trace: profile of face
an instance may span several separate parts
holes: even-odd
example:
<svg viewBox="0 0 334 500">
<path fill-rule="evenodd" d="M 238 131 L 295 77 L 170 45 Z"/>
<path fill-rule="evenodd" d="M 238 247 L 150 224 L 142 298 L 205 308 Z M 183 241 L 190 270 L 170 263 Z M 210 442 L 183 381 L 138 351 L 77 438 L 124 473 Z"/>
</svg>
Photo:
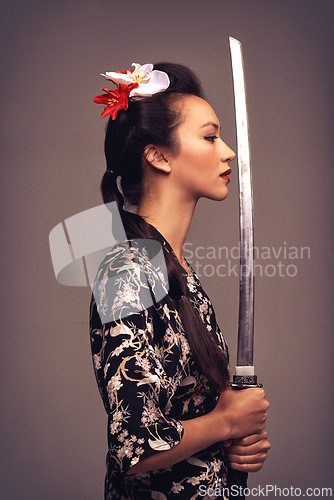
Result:
<svg viewBox="0 0 334 500">
<path fill-rule="evenodd" d="M 181 197 L 196 201 L 202 197 L 218 201 L 223 200 L 227 197 L 228 193 L 229 174 L 231 170 L 229 164 L 235 157 L 234 151 L 227 146 L 220 137 L 220 123 L 212 107 L 202 98 L 186 95 L 176 105 L 181 106 L 182 120 L 177 129 L 176 138 L 178 144 L 177 153 L 167 155 L 170 169 L 169 176 L 170 183 Z"/>
</svg>

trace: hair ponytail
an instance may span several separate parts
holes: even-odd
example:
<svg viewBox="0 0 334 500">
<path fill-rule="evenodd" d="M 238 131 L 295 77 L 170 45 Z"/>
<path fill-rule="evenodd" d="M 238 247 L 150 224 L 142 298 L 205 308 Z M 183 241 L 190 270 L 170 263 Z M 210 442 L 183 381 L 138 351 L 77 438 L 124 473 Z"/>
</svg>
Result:
<svg viewBox="0 0 334 500">
<path fill-rule="evenodd" d="M 222 350 L 214 341 L 212 336 L 207 329 L 198 313 L 186 295 L 182 295 L 179 300 L 179 312 L 193 356 L 202 369 L 203 373 L 212 385 L 214 387 L 219 390 L 226 388 L 229 382 L 228 362 Z"/>
<path fill-rule="evenodd" d="M 141 217 L 124 209 L 124 204 L 132 206 L 138 205 L 141 195 L 142 165 L 145 147 L 150 144 L 166 147 L 173 152 L 179 147 L 174 134 L 181 119 L 180 113 L 173 104 L 182 94 L 194 95 L 204 98 L 200 83 L 192 71 L 182 65 L 165 63 L 154 65 L 157 70 L 165 71 L 170 79 L 170 85 L 167 90 L 149 97 L 130 99 L 128 109 L 119 111 L 115 120 L 109 119 L 106 132 L 105 145 L 105 152 L 107 163 L 107 169 L 101 181 L 101 189 L 104 203 L 116 201 L 128 239 L 152 238 L 151 226 Z M 178 304 L 179 313 L 192 353 L 203 373 L 215 389 L 221 390 L 229 384 L 228 362 L 222 350 L 215 342 L 202 320 L 198 312 L 186 296 L 186 284 L 185 271 L 174 255 L 163 247 L 167 269 L 171 296 Z M 119 176 L 121 191 L 118 185 Z"/>
<path fill-rule="evenodd" d="M 229 378 L 228 361 L 222 349 L 216 343 L 213 337 L 205 325 L 200 315 L 197 310 L 191 302 L 187 295 L 186 272 L 174 255 L 164 249 L 166 263 L 170 288 L 170 294 L 174 300 L 178 301 L 178 311 L 193 355 L 200 368 L 213 387 L 219 390 L 226 388 L 229 383 Z"/>
<path fill-rule="evenodd" d="M 123 206 L 124 202 L 124 198 L 118 188 L 117 183 L 117 174 L 110 170 L 106 170 L 103 176 L 101 183 L 101 191 L 103 196 L 103 200 L 105 204 L 116 201 L 119 208 Z"/>
</svg>

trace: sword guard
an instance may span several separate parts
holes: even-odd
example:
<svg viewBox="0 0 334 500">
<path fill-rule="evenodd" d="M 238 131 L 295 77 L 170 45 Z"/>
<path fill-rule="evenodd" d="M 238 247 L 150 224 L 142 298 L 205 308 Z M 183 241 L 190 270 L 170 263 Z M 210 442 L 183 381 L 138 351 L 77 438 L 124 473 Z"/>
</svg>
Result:
<svg viewBox="0 0 334 500">
<path fill-rule="evenodd" d="M 231 383 L 231 387 L 236 390 L 250 388 L 262 387 L 262 384 L 257 382 L 257 376 L 255 375 L 234 375 L 233 378 L 233 382 Z"/>
</svg>

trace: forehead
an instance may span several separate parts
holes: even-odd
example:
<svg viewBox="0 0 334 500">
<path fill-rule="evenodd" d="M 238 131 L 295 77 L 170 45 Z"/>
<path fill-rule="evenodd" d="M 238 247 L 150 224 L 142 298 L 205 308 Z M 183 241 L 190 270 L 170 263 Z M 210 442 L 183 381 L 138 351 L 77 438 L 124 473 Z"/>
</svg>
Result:
<svg viewBox="0 0 334 500">
<path fill-rule="evenodd" d="M 219 127 L 219 121 L 213 109 L 210 104 L 201 98 L 194 96 L 184 96 L 181 102 L 182 122 L 179 127 L 194 127 L 199 128 L 208 123 L 216 123 Z"/>
</svg>

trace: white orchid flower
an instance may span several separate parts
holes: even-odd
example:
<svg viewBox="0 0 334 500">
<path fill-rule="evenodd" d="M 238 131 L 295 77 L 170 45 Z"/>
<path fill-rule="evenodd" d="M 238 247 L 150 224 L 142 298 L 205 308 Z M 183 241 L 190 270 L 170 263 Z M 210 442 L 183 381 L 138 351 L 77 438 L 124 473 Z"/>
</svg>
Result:
<svg viewBox="0 0 334 500">
<path fill-rule="evenodd" d="M 131 64 L 136 68 L 132 71 L 126 71 L 126 73 L 108 72 L 102 75 L 108 80 L 110 80 L 117 85 L 128 85 L 136 83 L 139 85 L 130 91 L 129 97 L 138 96 L 150 96 L 163 90 L 167 89 L 170 83 L 168 75 L 164 72 L 157 70 L 153 70 L 153 65 L 149 64 L 141 65 L 137 63 Z"/>
</svg>

